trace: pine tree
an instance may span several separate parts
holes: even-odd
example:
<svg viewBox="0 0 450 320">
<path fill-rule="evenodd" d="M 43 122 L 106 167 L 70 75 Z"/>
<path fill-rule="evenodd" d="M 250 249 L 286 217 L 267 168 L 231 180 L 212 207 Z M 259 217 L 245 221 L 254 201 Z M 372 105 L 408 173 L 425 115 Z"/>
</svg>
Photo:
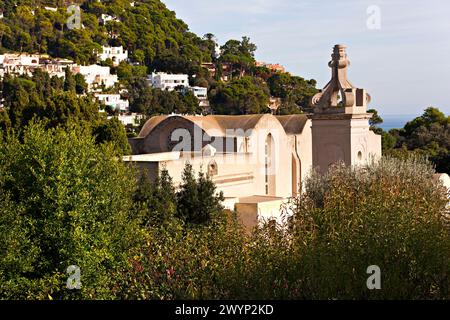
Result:
<svg viewBox="0 0 450 320">
<path fill-rule="evenodd" d="M 74 77 L 72 73 L 68 67 L 65 70 L 65 71 L 64 90 L 66 91 L 75 92 L 76 90 L 76 82 Z"/>
<path fill-rule="evenodd" d="M 194 172 L 191 164 L 187 163 L 184 169 L 182 177 L 182 183 L 179 191 L 177 194 L 177 216 L 184 220 L 187 224 L 205 224 L 212 221 L 215 217 L 221 213 L 223 208 L 220 203 L 224 199 L 222 193 L 217 194 L 215 186 L 209 177 L 202 172 L 199 172 L 198 179 L 195 178 Z"/>
<path fill-rule="evenodd" d="M 172 179 L 166 169 L 163 169 L 159 175 L 153 183 L 151 183 L 146 173 L 141 175 L 137 190 L 134 196 L 137 210 L 141 216 L 144 225 L 158 227 L 170 223 L 175 216 L 176 208 L 176 194 Z"/>
</svg>

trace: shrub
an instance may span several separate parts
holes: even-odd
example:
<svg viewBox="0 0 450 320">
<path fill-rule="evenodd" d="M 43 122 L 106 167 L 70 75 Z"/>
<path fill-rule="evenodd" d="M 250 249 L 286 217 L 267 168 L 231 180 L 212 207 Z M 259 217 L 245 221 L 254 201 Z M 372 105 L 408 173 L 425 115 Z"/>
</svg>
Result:
<svg viewBox="0 0 450 320">
<path fill-rule="evenodd" d="M 126 267 L 131 250 L 141 238 L 137 222 L 131 215 L 131 193 L 134 187 L 133 172 L 116 158 L 114 149 L 108 145 L 96 145 L 89 131 L 72 126 L 65 130 L 61 129 L 44 130 L 44 124 L 32 124 L 24 132 L 22 141 L 12 134 L 0 140 L 0 209 L 0 298 L 17 299 L 72 299 L 77 298 L 90 299 L 113 298 L 111 292 L 117 281 L 118 270 Z M 73 292 L 66 289 L 67 269 L 71 264 L 81 268 L 81 290 Z"/>
<path fill-rule="evenodd" d="M 449 199 L 445 188 L 433 181 L 434 168 L 428 163 L 418 158 L 410 158 L 404 161 L 387 158 L 367 166 L 351 168 L 340 165 L 332 167 L 326 176 L 312 175 L 306 183 L 306 193 L 292 202 L 291 207 L 295 213 L 291 221 L 287 242 L 291 241 L 290 248 L 295 254 L 292 262 L 301 284 L 297 298 L 318 298 L 322 299 L 337 298 L 363 299 L 371 298 L 408 299 L 439 298 L 448 298 L 450 282 L 450 238 L 443 219 Z M 370 291 L 366 288 L 367 269 L 371 264 L 381 267 L 382 289 Z"/>
</svg>

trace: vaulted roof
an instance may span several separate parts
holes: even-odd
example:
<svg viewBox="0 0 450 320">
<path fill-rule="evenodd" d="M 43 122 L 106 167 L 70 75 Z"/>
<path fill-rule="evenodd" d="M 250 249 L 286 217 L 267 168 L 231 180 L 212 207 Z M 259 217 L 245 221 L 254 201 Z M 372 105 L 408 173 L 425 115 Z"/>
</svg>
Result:
<svg viewBox="0 0 450 320">
<path fill-rule="evenodd" d="M 226 134 L 226 130 L 235 130 L 240 129 L 244 131 L 255 128 L 263 117 L 273 117 L 279 121 L 288 135 L 297 134 L 301 134 L 307 121 L 307 115 L 303 114 L 282 116 L 275 116 L 268 114 L 256 114 L 254 115 L 219 115 L 197 116 L 169 115 L 155 116 L 148 120 L 143 127 L 139 134 L 139 138 L 144 138 L 150 134 L 156 127 L 166 120 L 175 117 L 180 117 L 195 124 L 201 128 L 211 136 L 223 136 Z"/>
</svg>

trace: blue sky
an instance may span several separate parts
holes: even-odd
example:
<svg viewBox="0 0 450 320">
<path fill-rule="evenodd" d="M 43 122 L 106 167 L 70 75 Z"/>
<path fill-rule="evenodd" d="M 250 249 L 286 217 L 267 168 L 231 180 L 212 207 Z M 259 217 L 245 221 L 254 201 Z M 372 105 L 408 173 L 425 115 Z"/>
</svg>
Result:
<svg viewBox="0 0 450 320">
<path fill-rule="evenodd" d="M 425 108 L 431 105 L 439 108 L 450 115 L 450 0 L 391 0 L 387 1 L 343 0 L 201 0 L 162 0 L 165 4 L 190 26 L 191 30 L 201 36 L 206 33 L 210 32 L 216 35 L 221 45 L 230 38 L 239 39 L 244 35 L 249 36 L 258 46 L 256 58 L 263 61 L 282 64 L 293 74 L 316 79 L 321 89 L 330 78 L 330 70 L 327 65 L 334 44 L 342 43 L 348 46 L 347 50 L 351 64 L 349 72 L 350 81 L 356 86 L 367 89 L 372 97 L 371 105 L 385 115 L 397 114 L 420 115 Z M 366 12 L 370 6 L 377 6 L 380 10 L 380 29 L 368 29 L 367 20 L 372 16 Z"/>
</svg>

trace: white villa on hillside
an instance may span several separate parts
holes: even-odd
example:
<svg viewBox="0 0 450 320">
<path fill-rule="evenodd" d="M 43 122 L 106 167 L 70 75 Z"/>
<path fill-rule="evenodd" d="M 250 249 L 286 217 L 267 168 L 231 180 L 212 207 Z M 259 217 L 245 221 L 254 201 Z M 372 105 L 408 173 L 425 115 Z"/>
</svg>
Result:
<svg viewBox="0 0 450 320">
<path fill-rule="evenodd" d="M 172 91 L 177 87 L 181 86 L 186 88 L 189 87 L 189 79 L 187 74 L 169 74 L 162 72 L 154 73 L 148 76 L 148 81 L 151 86 L 158 89 Z"/>
<path fill-rule="evenodd" d="M 90 91 L 94 91 L 103 85 L 106 88 L 113 87 L 118 80 L 118 76 L 110 74 L 110 67 L 97 65 L 92 65 L 88 66 L 75 66 L 72 70 L 74 74 L 78 73 L 82 74 L 85 78 L 87 84 Z"/>
<path fill-rule="evenodd" d="M 188 90 L 192 92 L 193 92 L 194 96 L 195 96 L 200 100 L 209 98 L 208 97 L 208 92 L 207 88 L 203 87 L 194 86 L 192 87 L 188 87 L 187 91 Z"/>
<path fill-rule="evenodd" d="M 102 49 L 102 53 L 97 54 L 100 60 L 100 61 L 104 61 L 108 59 L 112 60 L 114 66 L 118 66 L 122 61 L 127 61 L 128 57 L 128 51 L 124 50 L 122 46 L 116 47 L 103 46 Z"/>
<path fill-rule="evenodd" d="M 40 62 L 40 68 L 44 71 L 48 73 L 50 77 L 51 77 L 55 76 L 64 78 L 65 77 L 65 73 L 66 67 L 73 71 L 73 69 L 76 65 L 72 60 L 66 59 L 42 59 L 41 57 Z"/>
<path fill-rule="evenodd" d="M 128 112 L 129 110 L 129 101 L 127 100 L 123 100 L 120 95 L 121 94 L 95 94 L 95 96 L 99 101 L 102 104 L 120 112 Z"/>
<path fill-rule="evenodd" d="M 3 55 L 0 55 L 0 76 L 2 77 L 6 74 L 17 75 L 27 75 L 31 76 L 33 71 L 40 66 L 39 62 L 40 56 L 36 54 L 7 53 Z"/>
</svg>

